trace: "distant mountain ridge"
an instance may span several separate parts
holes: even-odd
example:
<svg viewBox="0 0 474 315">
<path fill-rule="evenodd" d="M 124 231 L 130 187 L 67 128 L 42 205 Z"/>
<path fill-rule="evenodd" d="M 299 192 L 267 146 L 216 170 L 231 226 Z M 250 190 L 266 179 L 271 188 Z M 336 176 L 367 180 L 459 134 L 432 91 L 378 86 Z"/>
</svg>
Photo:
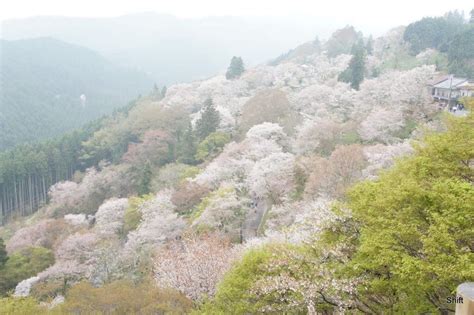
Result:
<svg viewBox="0 0 474 315">
<path fill-rule="evenodd" d="M 316 34 L 322 37 L 328 36 L 337 28 L 335 22 L 318 20 L 311 18 L 294 19 L 277 17 L 211 17 L 195 19 L 186 19 L 173 16 L 154 13 L 141 13 L 110 18 L 82 18 L 45 16 L 3 21 L 1 38 L 6 39 L 17 39 L 48 36 L 93 49 L 112 61 L 147 73 L 160 85 L 184 82 L 207 78 L 225 70 L 232 56 L 236 55 L 242 57 L 247 66 L 265 62 L 285 51 L 302 43 L 313 39 Z M 265 45 L 260 44 L 264 38 Z"/>
<path fill-rule="evenodd" d="M 11 147 L 19 143 L 30 142 L 55 136 L 78 127 L 86 122 L 111 112 L 116 108 L 121 107 L 140 94 L 150 91 L 154 82 L 144 74 L 117 66 L 92 50 L 50 38 L 38 38 L 25 40 L 12 41 L 0 40 L 1 71 L 0 80 L 1 87 L 0 104 L 0 150 Z"/>
</svg>

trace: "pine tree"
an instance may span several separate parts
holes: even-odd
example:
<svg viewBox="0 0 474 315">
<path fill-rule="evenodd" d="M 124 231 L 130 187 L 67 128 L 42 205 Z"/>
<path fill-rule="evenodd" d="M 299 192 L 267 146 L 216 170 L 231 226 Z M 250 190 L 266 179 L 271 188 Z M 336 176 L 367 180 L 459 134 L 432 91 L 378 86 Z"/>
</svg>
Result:
<svg viewBox="0 0 474 315">
<path fill-rule="evenodd" d="M 185 163 L 188 164 L 194 164 L 195 162 L 195 156 L 197 148 L 196 141 L 196 139 L 191 123 L 189 123 L 188 127 L 185 132 L 179 144 L 179 162 Z"/>
<path fill-rule="evenodd" d="M 219 113 L 216 109 L 211 98 L 208 98 L 205 102 L 201 117 L 196 123 L 196 134 L 200 142 L 207 137 L 211 133 L 216 131 L 218 127 L 220 122 L 220 118 Z"/>
<path fill-rule="evenodd" d="M 161 96 L 164 97 L 165 97 L 167 92 L 167 88 L 166 85 L 162 87 L 161 92 Z"/>
<path fill-rule="evenodd" d="M 349 64 L 348 68 L 339 75 L 338 80 L 345 82 L 350 83 L 352 88 L 358 90 L 360 85 L 364 78 L 365 68 L 365 64 L 366 52 L 363 41 L 359 40 L 352 48 L 352 57 Z"/>
<path fill-rule="evenodd" d="M 230 80 L 231 79 L 238 78 L 245 71 L 243 61 L 241 57 L 232 56 L 231 62 L 227 70 L 226 75 L 226 79 Z"/>
<path fill-rule="evenodd" d="M 2 269 L 8 259 L 6 248 L 4 242 L 4 241 L 1 237 L 0 239 L 0 269 Z"/>
</svg>

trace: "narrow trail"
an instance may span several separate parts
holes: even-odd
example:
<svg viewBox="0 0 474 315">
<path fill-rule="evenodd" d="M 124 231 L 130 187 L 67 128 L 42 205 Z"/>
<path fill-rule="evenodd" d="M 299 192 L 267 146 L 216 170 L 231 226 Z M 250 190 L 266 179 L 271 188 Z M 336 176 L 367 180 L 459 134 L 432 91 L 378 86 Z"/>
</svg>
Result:
<svg viewBox="0 0 474 315">
<path fill-rule="evenodd" d="M 242 240 L 245 241 L 252 238 L 257 236 L 259 227 L 261 223 L 265 213 L 267 209 L 267 204 L 266 200 L 262 199 L 257 201 L 255 207 L 251 208 L 244 221 L 242 228 Z"/>
</svg>

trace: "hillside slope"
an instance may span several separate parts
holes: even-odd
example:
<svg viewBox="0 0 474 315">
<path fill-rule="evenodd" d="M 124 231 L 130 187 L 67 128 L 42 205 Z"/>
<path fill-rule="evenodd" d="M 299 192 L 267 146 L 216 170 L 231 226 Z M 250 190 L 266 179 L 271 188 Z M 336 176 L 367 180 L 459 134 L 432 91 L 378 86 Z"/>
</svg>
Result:
<svg viewBox="0 0 474 315">
<path fill-rule="evenodd" d="M 49 190 L 47 203 L 31 216 L 11 221 L 16 209 L 7 214 L 9 221 L 0 231 L 10 259 L 3 268 L 3 293 L 15 289 L 15 296 L 32 296 L 26 300 L 4 299 L 5 303 L 31 303 L 24 306 L 35 308 L 38 301 L 48 302 L 66 296 L 66 302 L 57 309 L 62 312 L 112 312 L 137 313 L 177 311 L 207 314 L 290 313 L 312 314 L 356 311 L 375 313 L 416 310 L 426 312 L 452 308 L 443 297 L 460 282 L 472 278 L 472 246 L 468 244 L 472 233 L 467 228 L 472 210 L 473 116 L 446 119 L 448 124 L 442 123 L 439 105 L 433 102 L 425 85 L 439 75 L 431 61 L 414 56 L 401 67 L 390 62 L 407 49 L 399 29 L 373 41 L 373 50 L 363 55 L 364 79 L 357 90 L 339 79 L 355 57 L 342 53 L 330 56 L 324 50 L 328 43 L 309 43 L 270 64 L 249 68 L 231 81 L 221 74 L 205 80 L 169 86 L 165 98 L 142 97 L 128 110 L 108 118 L 77 143 L 70 179 L 56 183 Z M 21 199 L 20 206 L 29 201 L 17 190 L 28 191 L 28 176 L 17 162 L 13 171 L 5 166 L 0 183 L 1 200 Z M 48 257 L 43 264 L 34 263 L 39 255 Z M 397 158 L 407 157 L 389 173 Z M 350 188 L 359 181 L 365 181 L 357 191 Z M 453 266 L 457 272 L 446 274 L 447 266 Z M 435 133 L 447 129 L 446 135 Z"/>
<path fill-rule="evenodd" d="M 132 71 L 116 66 L 91 50 L 49 38 L 32 39 L 13 41 L 0 41 L 1 74 L 0 79 L 1 90 L 0 99 L 0 150 L 25 142 L 35 141 L 56 136 L 80 126 L 86 122 L 111 112 L 115 109 L 122 106 L 140 94 L 151 90 L 153 83 L 148 77 L 138 72 Z"/>
</svg>

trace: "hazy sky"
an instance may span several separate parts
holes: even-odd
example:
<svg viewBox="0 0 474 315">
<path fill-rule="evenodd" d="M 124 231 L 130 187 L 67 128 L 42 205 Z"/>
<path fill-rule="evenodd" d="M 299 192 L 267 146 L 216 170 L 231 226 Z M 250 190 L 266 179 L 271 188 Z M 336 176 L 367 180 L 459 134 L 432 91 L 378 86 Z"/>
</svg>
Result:
<svg viewBox="0 0 474 315">
<path fill-rule="evenodd" d="M 332 19 L 337 22 L 351 24 L 361 27 L 374 28 L 378 27 L 385 28 L 408 23 L 424 16 L 431 16 L 440 15 L 447 11 L 457 9 L 465 11 L 466 16 L 473 6 L 472 0 L 455 0 L 443 1 L 431 0 L 427 1 L 413 0 L 278 0 L 168 0 L 164 1 L 156 0 L 83 0 L 79 1 L 67 0 L 2 0 L 0 7 L 0 20 L 33 16 L 38 15 L 54 15 L 88 17 L 99 17 L 114 16 L 151 11 L 170 14 L 182 17 L 195 17 L 233 15 L 250 15 L 295 16 L 300 15 L 313 16 L 322 20 Z"/>
</svg>

